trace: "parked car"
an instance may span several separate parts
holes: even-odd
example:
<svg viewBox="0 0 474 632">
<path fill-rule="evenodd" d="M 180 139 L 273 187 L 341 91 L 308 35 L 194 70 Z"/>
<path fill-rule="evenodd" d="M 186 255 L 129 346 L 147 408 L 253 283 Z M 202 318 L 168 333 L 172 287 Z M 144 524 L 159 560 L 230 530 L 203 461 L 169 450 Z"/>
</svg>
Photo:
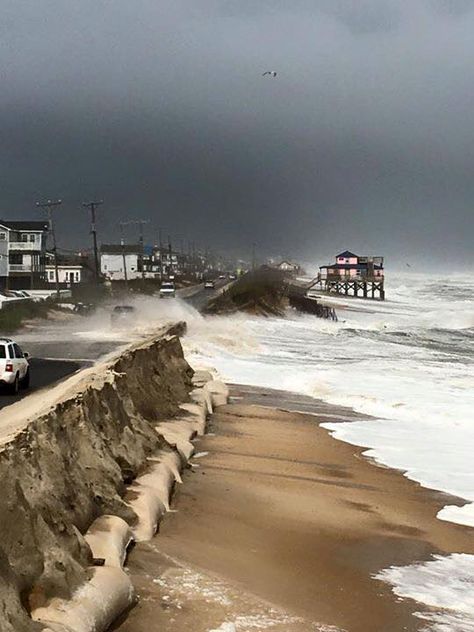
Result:
<svg viewBox="0 0 474 632">
<path fill-rule="evenodd" d="M 170 298 L 175 297 L 176 290 L 175 289 L 175 284 L 171 281 L 166 281 L 162 283 L 160 288 L 159 293 L 160 298 Z"/>
<path fill-rule="evenodd" d="M 237 278 L 235 274 L 229 274 L 229 280 L 236 280 L 236 278 Z"/>
<path fill-rule="evenodd" d="M 18 393 L 20 387 L 25 388 L 29 387 L 30 383 L 30 368 L 28 360 L 29 354 L 22 351 L 20 347 L 12 339 L 6 338 L 0 338 L 0 385 L 7 388 L 8 392 L 15 395 Z"/>
<path fill-rule="evenodd" d="M 128 305 L 119 305 L 114 308 L 111 315 L 111 322 L 112 326 L 119 326 L 131 324 L 135 322 L 136 318 L 136 311 L 135 307 Z"/>
<path fill-rule="evenodd" d="M 207 289 L 213 289 L 215 288 L 215 284 L 214 281 L 206 281 L 204 285 L 204 288 Z"/>
<path fill-rule="evenodd" d="M 30 298 L 30 297 L 25 291 L 21 290 L 8 290 L 6 292 L 8 296 L 19 298 Z"/>
<path fill-rule="evenodd" d="M 226 275 L 224 274 L 220 274 L 219 277 L 219 279 L 225 279 L 226 277 Z"/>
</svg>

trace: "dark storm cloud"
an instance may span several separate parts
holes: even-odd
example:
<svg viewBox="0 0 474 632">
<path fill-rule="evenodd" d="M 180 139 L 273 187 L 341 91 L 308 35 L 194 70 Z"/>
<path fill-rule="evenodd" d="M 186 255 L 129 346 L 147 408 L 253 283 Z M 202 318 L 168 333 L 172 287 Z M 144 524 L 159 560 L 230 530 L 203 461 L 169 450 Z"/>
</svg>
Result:
<svg viewBox="0 0 474 632">
<path fill-rule="evenodd" d="M 117 238 L 117 221 L 122 218 L 150 218 L 149 241 L 157 237 L 158 229 L 211 245 L 249 252 L 254 240 L 266 251 L 323 258 L 341 248 L 384 253 L 395 259 L 441 257 L 444 262 L 464 260 L 471 252 L 474 190 L 473 33 L 474 3 L 467 0 L 194 0 L 84 1 L 77 3 L 55 0 L 3 2 L 0 44 L 2 84 L 0 115 L 2 215 L 30 217 L 36 199 L 58 195 L 65 199 L 59 227 L 62 242 L 74 246 L 88 240 L 86 218 L 79 202 L 92 196 L 102 196 L 102 238 Z M 276 68 L 278 79 L 262 78 L 262 71 Z"/>
</svg>

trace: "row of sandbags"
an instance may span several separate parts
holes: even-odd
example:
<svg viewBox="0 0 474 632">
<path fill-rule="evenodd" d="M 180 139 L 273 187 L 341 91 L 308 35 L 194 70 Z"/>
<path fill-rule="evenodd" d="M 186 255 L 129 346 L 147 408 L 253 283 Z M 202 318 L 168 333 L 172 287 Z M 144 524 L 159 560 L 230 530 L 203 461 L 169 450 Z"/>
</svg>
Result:
<svg viewBox="0 0 474 632">
<path fill-rule="evenodd" d="M 194 453 L 193 438 L 205 433 L 207 417 L 215 407 L 227 403 L 229 392 L 225 384 L 212 378 L 211 374 L 205 371 L 197 371 L 193 377 L 194 388 L 191 393 L 191 402 L 180 405 L 182 413 L 173 419 L 158 424 L 155 430 L 166 441 L 167 447 L 149 459 L 146 472 L 134 480 L 128 487 L 125 499 L 137 516 L 137 522 L 131 526 L 118 516 L 104 515 L 94 521 L 85 535 L 85 539 L 90 546 L 93 558 L 98 565 L 90 567 L 90 580 L 76 591 L 70 600 L 54 599 L 46 606 L 32 611 L 32 619 L 44 624 L 43 632 L 105 632 L 117 617 L 132 606 L 136 599 L 134 589 L 128 574 L 123 570 L 128 550 L 132 542 L 149 540 L 155 535 L 160 521 L 169 508 L 174 483 L 181 483 L 181 471 Z"/>
</svg>

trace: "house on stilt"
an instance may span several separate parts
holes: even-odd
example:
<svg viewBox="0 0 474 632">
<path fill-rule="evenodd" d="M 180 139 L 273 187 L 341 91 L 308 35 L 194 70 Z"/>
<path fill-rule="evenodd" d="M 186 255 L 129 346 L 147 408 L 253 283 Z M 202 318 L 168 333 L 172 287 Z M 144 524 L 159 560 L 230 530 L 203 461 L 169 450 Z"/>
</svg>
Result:
<svg viewBox="0 0 474 632">
<path fill-rule="evenodd" d="M 336 256 L 336 263 L 321 266 L 318 276 L 312 283 L 309 290 L 318 289 L 330 293 L 369 299 L 385 300 L 384 279 L 384 258 L 380 256 L 359 256 L 347 250 Z"/>
</svg>

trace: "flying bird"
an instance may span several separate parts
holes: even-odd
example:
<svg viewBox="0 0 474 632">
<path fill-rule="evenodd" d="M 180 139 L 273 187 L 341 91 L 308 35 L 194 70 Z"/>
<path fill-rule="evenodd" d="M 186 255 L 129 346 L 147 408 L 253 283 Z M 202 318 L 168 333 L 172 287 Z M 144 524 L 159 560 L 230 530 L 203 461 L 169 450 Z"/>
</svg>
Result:
<svg viewBox="0 0 474 632">
<path fill-rule="evenodd" d="M 271 75 L 269 76 L 275 77 L 277 76 L 277 72 L 275 71 L 267 71 L 263 73 L 262 76 Z"/>
</svg>

